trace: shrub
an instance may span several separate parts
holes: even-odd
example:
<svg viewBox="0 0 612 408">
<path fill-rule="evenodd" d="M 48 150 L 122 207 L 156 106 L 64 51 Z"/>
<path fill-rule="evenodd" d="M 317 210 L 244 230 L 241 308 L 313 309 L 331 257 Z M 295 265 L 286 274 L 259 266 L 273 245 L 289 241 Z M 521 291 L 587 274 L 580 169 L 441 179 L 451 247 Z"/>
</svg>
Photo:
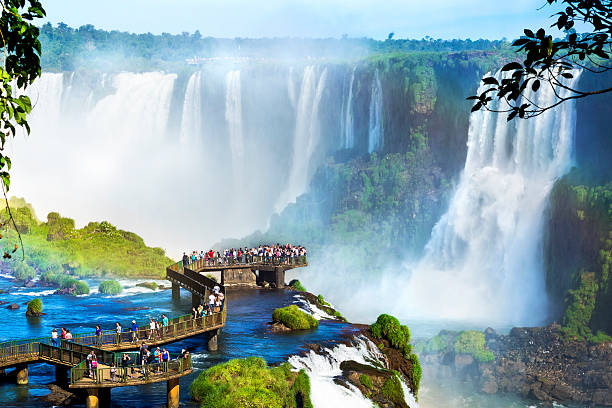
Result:
<svg viewBox="0 0 612 408">
<path fill-rule="evenodd" d="M 40 298 L 36 298 L 27 303 L 27 314 L 37 314 L 42 313 L 43 307 L 42 301 Z"/>
<path fill-rule="evenodd" d="M 292 305 L 287 307 L 275 309 L 272 317 L 274 322 L 279 322 L 294 330 L 303 330 L 317 328 L 319 323 L 315 318 L 301 310 L 296 305 Z"/>
<path fill-rule="evenodd" d="M 290 366 L 286 363 L 278 367 L 268 368 L 265 361 L 258 357 L 250 357 L 245 359 L 235 359 L 212 367 L 203 371 L 191 385 L 190 392 L 193 399 L 199 402 L 202 408 L 249 408 L 253 407 L 288 408 L 296 408 L 298 400 L 303 402 L 303 406 L 311 408 L 309 379 L 303 370 L 296 374 L 290 371 Z M 293 385 L 289 386 L 293 379 Z"/>
<path fill-rule="evenodd" d="M 22 281 L 28 281 L 34 279 L 37 275 L 35 270 L 31 266 L 24 262 L 17 261 L 13 273 L 15 279 Z"/>
<path fill-rule="evenodd" d="M 98 289 L 99 292 L 105 294 L 111 295 L 115 295 L 121 293 L 123 289 L 120 284 L 120 283 L 115 280 L 108 280 L 100 283 Z"/>
<path fill-rule="evenodd" d="M 401 325 L 397 318 L 386 314 L 381 314 L 375 323 L 370 326 L 370 331 L 375 338 L 383 338 L 388 340 L 391 344 L 391 346 L 399 350 L 407 357 L 411 354 L 412 350 L 410 343 L 410 332 L 407 326 Z"/>
<path fill-rule="evenodd" d="M 478 362 L 486 362 L 494 360 L 494 356 L 493 353 L 485 348 L 485 338 L 484 333 L 472 330 L 460 332 L 455 342 L 454 348 L 456 353 L 463 354 L 471 354 Z"/>
<path fill-rule="evenodd" d="M 307 291 L 305 287 L 303 286 L 299 280 L 295 279 L 291 281 L 290 280 L 289 287 L 297 291 L 304 292 L 306 292 Z"/>
</svg>

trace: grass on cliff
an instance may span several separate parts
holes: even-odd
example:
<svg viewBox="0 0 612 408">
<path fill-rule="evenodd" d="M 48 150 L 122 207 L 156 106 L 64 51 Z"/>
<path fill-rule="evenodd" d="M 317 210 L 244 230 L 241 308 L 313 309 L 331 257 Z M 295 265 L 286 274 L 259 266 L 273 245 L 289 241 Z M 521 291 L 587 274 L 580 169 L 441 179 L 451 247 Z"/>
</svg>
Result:
<svg viewBox="0 0 612 408">
<path fill-rule="evenodd" d="M 374 338 L 386 339 L 390 343 L 392 347 L 398 350 L 411 362 L 412 368 L 412 379 L 414 396 L 418 396 L 422 372 L 418 356 L 412 352 L 412 346 L 410 343 L 411 337 L 410 332 L 408 327 L 400 324 L 399 320 L 393 316 L 386 314 L 380 314 L 375 323 L 370 326 L 370 331 Z"/>
<path fill-rule="evenodd" d="M 294 330 L 304 330 L 317 328 L 319 324 L 318 320 L 301 310 L 296 305 L 292 305 L 287 307 L 275 309 L 272 318 L 274 322 L 281 323 Z"/>
<path fill-rule="evenodd" d="M 476 361 L 483 362 L 487 362 L 495 360 L 492 352 L 485 347 L 485 336 L 483 332 L 469 330 L 460 332 L 455 342 L 454 347 L 456 353 L 461 354 L 469 354 L 473 356 Z"/>
<path fill-rule="evenodd" d="M 11 200 L 12 213 L 22 237 L 25 251 L 25 266 L 19 266 L 22 256 L 14 256 L 13 259 L 3 261 L 0 266 L 6 271 L 16 271 L 21 279 L 31 277 L 33 268 L 39 275 L 47 272 L 64 273 L 76 276 L 163 277 L 167 266 L 173 262 L 161 248 L 153 248 L 146 246 L 142 238 L 134 233 L 121 230 L 106 221 L 98 222 L 91 222 L 82 228 L 76 228 L 74 220 L 62 216 L 55 212 L 49 213 L 46 222 L 39 222 L 29 204 L 22 200 Z M 16 231 L 9 231 L 8 240 L 17 242 Z M 8 218 L 6 210 L 1 210 L 0 221 L 5 222 Z"/>
<path fill-rule="evenodd" d="M 244 359 L 235 359 L 212 367 L 201 372 L 191 385 L 190 391 L 192 398 L 200 403 L 202 408 L 296 408 L 300 406 L 307 408 L 312 408 L 313 406 L 310 400 L 310 385 L 309 378 L 303 370 L 298 373 L 292 372 L 290 365 L 286 363 L 276 367 L 267 367 L 265 360 L 258 357 L 251 357 Z"/>
<path fill-rule="evenodd" d="M 108 280 L 100 283 L 98 287 L 98 291 L 101 293 L 109 295 L 116 295 L 121 293 L 123 289 L 119 282 L 115 280 Z"/>
</svg>

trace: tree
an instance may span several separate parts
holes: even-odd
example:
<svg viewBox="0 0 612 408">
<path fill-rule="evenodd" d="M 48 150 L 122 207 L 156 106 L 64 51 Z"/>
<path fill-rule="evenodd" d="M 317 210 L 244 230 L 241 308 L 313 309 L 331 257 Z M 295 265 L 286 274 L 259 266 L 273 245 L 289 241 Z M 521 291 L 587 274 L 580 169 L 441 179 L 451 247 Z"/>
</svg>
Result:
<svg viewBox="0 0 612 408">
<path fill-rule="evenodd" d="M 30 129 L 27 120 L 27 116 L 31 111 L 31 101 L 23 92 L 37 78 L 41 75 L 40 55 L 42 51 L 38 37 L 40 29 L 31 22 L 35 19 L 45 17 L 45 12 L 40 2 L 35 0 L 0 0 L 2 11 L 0 18 L 0 39 L 2 47 L 2 65 L 0 69 L 1 88 L 0 93 L 0 176 L 2 189 L 5 197 L 10 185 L 10 179 L 11 159 L 4 154 L 5 143 L 8 137 L 14 137 L 18 128 L 24 128 L 28 134 Z M 10 208 L 6 199 L 7 210 L 14 227 L 17 228 L 10 212 Z M 11 258 L 10 254 L 6 251 L 3 258 Z M 18 248 L 16 244 L 13 253 Z"/>
<path fill-rule="evenodd" d="M 507 64 L 501 69 L 505 76 L 500 80 L 492 76 L 484 78 L 482 82 L 490 87 L 480 94 L 467 98 L 475 101 L 472 112 L 482 109 L 497 112 L 508 113 L 507 119 L 534 117 L 567 101 L 612 91 L 612 87 L 592 90 L 581 90 L 567 83 L 581 69 L 598 75 L 612 69 L 609 59 L 612 51 L 612 0 L 546 0 L 549 5 L 560 3 L 566 5 L 565 9 L 555 14 L 558 20 L 550 26 L 565 30 L 567 34 L 564 39 L 555 39 L 542 28 L 535 32 L 529 29 L 524 30 L 524 35 L 512 43 L 524 57 L 523 61 L 514 61 Z M 537 94 L 542 85 L 551 87 L 555 96 L 555 101 L 549 105 L 541 105 L 527 95 L 528 89 Z M 587 33 L 577 34 L 574 27 L 576 22 L 589 29 Z M 495 107 L 491 102 L 496 99 L 500 100 L 502 108 Z"/>
</svg>

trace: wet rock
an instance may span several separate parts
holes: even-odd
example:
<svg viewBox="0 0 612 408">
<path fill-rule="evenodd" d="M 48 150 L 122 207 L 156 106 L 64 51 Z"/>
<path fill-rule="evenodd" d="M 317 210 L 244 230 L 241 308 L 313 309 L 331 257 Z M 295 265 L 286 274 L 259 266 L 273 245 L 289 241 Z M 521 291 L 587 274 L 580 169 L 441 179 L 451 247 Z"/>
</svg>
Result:
<svg viewBox="0 0 612 408">
<path fill-rule="evenodd" d="M 17 310 L 21 307 L 16 303 L 11 303 L 13 304 L 9 304 L 6 308 L 6 309 L 13 310 Z"/>
</svg>

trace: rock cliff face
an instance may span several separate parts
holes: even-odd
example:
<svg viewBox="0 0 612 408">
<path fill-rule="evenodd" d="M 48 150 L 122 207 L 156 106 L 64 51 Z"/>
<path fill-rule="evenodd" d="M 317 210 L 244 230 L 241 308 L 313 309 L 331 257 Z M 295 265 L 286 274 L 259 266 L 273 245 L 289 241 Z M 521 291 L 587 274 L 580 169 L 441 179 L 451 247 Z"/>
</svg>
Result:
<svg viewBox="0 0 612 408">
<path fill-rule="evenodd" d="M 579 403 L 612 406 L 612 343 L 593 344 L 582 341 L 567 341 L 557 325 L 547 327 L 535 328 L 515 328 L 507 335 L 499 335 L 491 329 L 485 330 L 485 347 L 493 352 L 495 360 L 488 362 L 479 362 L 472 355 L 456 353 L 452 343 L 458 333 L 445 332 L 436 337 L 442 341 L 432 339 L 423 349 L 420 355 L 424 370 L 432 371 L 428 374 L 440 377 L 453 377 L 470 382 L 480 391 L 491 394 L 500 393 L 514 393 L 535 400 Z M 435 341 L 438 347 L 432 347 Z"/>
</svg>

